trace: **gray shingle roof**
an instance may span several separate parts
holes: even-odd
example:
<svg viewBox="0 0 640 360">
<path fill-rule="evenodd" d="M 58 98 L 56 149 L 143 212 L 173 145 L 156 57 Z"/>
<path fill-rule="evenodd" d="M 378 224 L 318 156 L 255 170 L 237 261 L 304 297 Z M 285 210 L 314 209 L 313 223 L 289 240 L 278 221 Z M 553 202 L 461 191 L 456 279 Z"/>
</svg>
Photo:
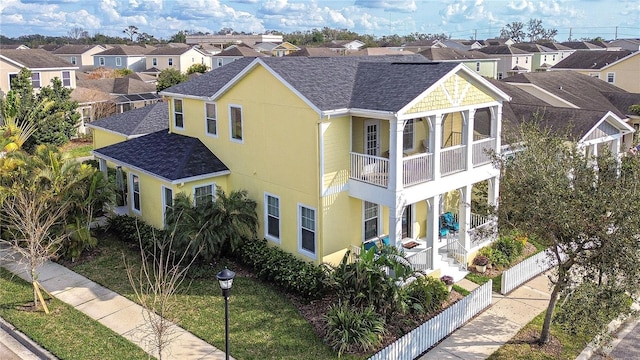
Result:
<svg viewBox="0 0 640 360">
<path fill-rule="evenodd" d="M 404 63 L 400 62 L 386 63 L 378 63 L 362 62 L 358 66 L 349 108 L 354 108 L 375 110 L 397 112 L 421 94 L 459 64 L 453 63 L 419 62 L 415 63 Z"/>
<path fill-rule="evenodd" d="M 140 56 L 145 55 L 149 53 L 154 50 L 154 48 L 150 48 L 139 46 L 131 45 L 133 46 L 125 45 L 119 45 L 99 53 L 93 55 L 96 56 Z"/>
<path fill-rule="evenodd" d="M 216 173 L 229 170 L 229 168 L 212 153 L 199 139 L 171 133 L 163 130 L 109 146 L 93 150 L 96 155 L 110 158 L 131 166 L 141 169 L 158 177 L 171 181 L 186 179 L 192 177 Z"/>
<path fill-rule="evenodd" d="M 486 54 L 509 55 L 531 55 L 531 53 L 508 45 L 492 45 L 476 50 Z"/>
<path fill-rule="evenodd" d="M 146 54 L 147 55 L 151 56 L 156 55 L 160 56 L 165 55 L 181 55 L 187 52 L 192 49 L 189 47 L 171 47 L 167 46 L 165 47 L 160 47 Z"/>
<path fill-rule="evenodd" d="M 0 49 L 0 55 L 16 62 L 30 69 L 57 68 L 67 68 L 72 69 L 78 67 L 56 56 L 52 56 L 48 51 L 41 49 Z"/>
<path fill-rule="evenodd" d="M 98 46 L 99 45 L 65 45 L 53 51 L 54 54 L 59 55 L 80 55 Z"/>
<path fill-rule="evenodd" d="M 430 64 L 422 55 L 359 57 L 268 57 L 260 60 L 312 103 L 321 111 L 348 108 L 354 106 L 365 108 L 372 105 L 377 109 L 388 111 L 396 111 L 413 99 L 412 95 L 417 96 L 436 80 L 452 69 L 457 64 Z M 202 97 L 211 97 L 250 64 L 254 59 L 243 58 L 205 74 L 191 81 L 179 84 L 165 90 L 166 93 L 171 93 Z M 385 81 L 402 91 L 394 91 L 384 88 L 378 88 L 374 84 Z M 367 71 L 359 71 L 359 64 L 379 64 L 377 65 L 367 65 Z M 402 67 L 399 63 L 413 63 L 412 66 Z M 392 62 L 399 64 L 390 68 Z M 388 101 L 382 101 L 383 96 Z M 394 76 L 386 80 L 390 75 Z M 365 94 L 369 94 L 367 100 Z"/>
<path fill-rule="evenodd" d="M 234 46 L 230 47 L 215 55 L 217 57 L 224 56 L 239 57 L 237 56 L 250 57 L 263 57 L 268 56 L 257 51 L 251 48 L 245 46 L 241 46 L 237 45 L 239 46 Z"/>
<path fill-rule="evenodd" d="M 469 51 L 461 50 L 453 48 L 436 48 L 432 47 L 418 53 L 426 58 L 434 61 L 449 60 L 456 60 L 461 61 L 465 60 L 482 59 L 486 59 L 490 58 L 487 54 L 477 51 Z"/>
<path fill-rule="evenodd" d="M 630 55 L 633 51 L 626 50 L 621 51 L 577 51 L 553 66 L 553 68 L 562 69 L 600 69 L 606 66 Z"/>
<path fill-rule="evenodd" d="M 155 132 L 168 129 L 169 121 L 168 110 L 168 106 L 166 102 L 160 102 L 155 104 L 117 114 L 91 122 L 88 126 L 112 131 L 127 136 L 140 135 L 144 135 Z"/>
</svg>

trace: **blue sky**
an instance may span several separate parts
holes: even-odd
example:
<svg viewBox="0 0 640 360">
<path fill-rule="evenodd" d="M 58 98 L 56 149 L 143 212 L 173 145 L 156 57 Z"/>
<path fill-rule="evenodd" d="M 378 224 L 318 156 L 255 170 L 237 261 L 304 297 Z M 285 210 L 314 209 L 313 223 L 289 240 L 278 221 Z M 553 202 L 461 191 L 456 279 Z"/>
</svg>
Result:
<svg viewBox="0 0 640 360">
<path fill-rule="evenodd" d="M 542 19 L 544 28 L 558 28 L 557 41 L 568 40 L 570 30 L 574 39 L 599 36 L 609 39 L 617 38 L 640 38 L 640 0 L 599 1 L 595 0 L 544 0 L 540 1 L 520 0 L 341 0 L 91 0 L 1 0 L 0 5 L 0 34 L 10 37 L 37 33 L 45 35 L 65 36 L 71 28 L 80 27 L 92 34 L 99 33 L 123 37 L 122 29 L 134 24 L 142 32 L 166 39 L 180 30 L 215 32 L 223 28 L 259 33 L 268 30 L 277 30 L 285 32 L 302 31 L 325 27 L 347 29 L 363 34 L 384 35 L 417 33 L 446 33 L 455 38 L 471 39 L 475 36 L 479 39 L 496 37 L 503 26 L 514 21 L 526 22 L 531 18 Z"/>
</svg>

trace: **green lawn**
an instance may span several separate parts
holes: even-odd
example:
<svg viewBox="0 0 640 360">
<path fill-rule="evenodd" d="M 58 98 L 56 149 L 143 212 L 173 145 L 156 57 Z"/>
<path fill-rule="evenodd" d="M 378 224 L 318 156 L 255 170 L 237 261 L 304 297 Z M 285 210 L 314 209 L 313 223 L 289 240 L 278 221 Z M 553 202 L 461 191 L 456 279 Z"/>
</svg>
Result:
<svg viewBox="0 0 640 360">
<path fill-rule="evenodd" d="M 574 335 L 566 333 L 552 323 L 551 330 L 552 339 L 549 345 L 542 347 L 532 342 L 538 338 L 540 333 L 546 312 L 543 312 L 535 318 L 521 330 L 518 333 L 513 339 L 504 345 L 488 358 L 490 360 L 530 360 L 575 359 L 582 351 L 591 340 L 587 337 L 583 335 Z"/>
<path fill-rule="evenodd" d="M 256 359 L 333 359 L 338 356 L 317 337 L 310 324 L 302 317 L 288 299 L 270 287 L 253 278 L 237 275 L 234 281 L 229 305 L 230 319 L 230 350 L 233 357 L 243 360 Z M 222 267 L 222 263 L 207 269 L 197 269 L 201 273 L 205 273 L 206 277 L 194 279 L 186 291 L 178 296 L 179 303 L 171 317 L 177 319 L 182 327 L 217 347 L 224 350 L 224 302 L 215 275 Z M 132 248 L 110 238 L 100 238 L 99 255 L 90 261 L 73 267 L 73 270 L 135 301 L 126 273 L 123 261 L 123 254 L 136 263 L 140 255 Z M 358 359 L 366 357 L 345 356 L 346 359 Z"/>
<path fill-rule="evenodd" d="M 148 355 L 140 348 L 104 326 L 71 307 L 55 299 L 49 304 L 51 312 L 48 316 L 44 311 L 34 312 L 20 310 L 16 308 L 33 301 L 33 289 L 30 284 L 11 274 L 3 268 L 0 268 L 0 316 L 12 324 L 22 332 L 62 360 L 72 360 L 99 359 L 103 360 L 140 359 L 149 359 Z"/>
<path fill-rule="evenodd" d="M 90 153 L 93 149 L 93 145 L 89 144 L 90 145 L 84 145 L 76 147 L 74 147 L 65 152 L 70 154 L 70 156 L 74 158 L 90 156 L 92 154 Z"/>
</svg>

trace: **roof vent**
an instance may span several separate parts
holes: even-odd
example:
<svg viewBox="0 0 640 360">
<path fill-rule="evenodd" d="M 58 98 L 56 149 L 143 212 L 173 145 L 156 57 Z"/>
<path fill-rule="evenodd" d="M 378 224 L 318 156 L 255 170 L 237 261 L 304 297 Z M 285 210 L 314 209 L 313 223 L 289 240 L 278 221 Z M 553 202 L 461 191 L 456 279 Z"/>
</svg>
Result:
<svg viewBox="0 0 640 360">
<path fill-rule="evenodd" d="M 561 86 L 560 85 L 559 90 L 563 90 L 563 87 Z"/>
</svg>

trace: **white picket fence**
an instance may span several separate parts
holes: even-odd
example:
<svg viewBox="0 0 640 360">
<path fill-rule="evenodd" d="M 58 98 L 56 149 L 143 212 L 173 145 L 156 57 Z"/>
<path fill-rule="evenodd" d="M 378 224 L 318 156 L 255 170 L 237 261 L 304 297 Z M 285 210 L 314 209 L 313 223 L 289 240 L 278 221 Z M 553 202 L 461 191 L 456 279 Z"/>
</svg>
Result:
<svg viewBox="0 0 640 360">
<path fill-rule="evenodd" d="M 389 359 L 402 360 L 413 360 L 453 332 L 490 305 L 492 300 L 492 282 L 490 279 L 488 282 L 476 289 L 464 298 L 402 337 L 369 358 L 369 360 L 385 360 Z"/>
<path fill-rule="evenodd" d="M 549 248 L 548 249 L 528 258 L 502 273 L 501 294 L 506 294 L 541 273 L 557 265 L 557 261 Z"/>
</svg>

